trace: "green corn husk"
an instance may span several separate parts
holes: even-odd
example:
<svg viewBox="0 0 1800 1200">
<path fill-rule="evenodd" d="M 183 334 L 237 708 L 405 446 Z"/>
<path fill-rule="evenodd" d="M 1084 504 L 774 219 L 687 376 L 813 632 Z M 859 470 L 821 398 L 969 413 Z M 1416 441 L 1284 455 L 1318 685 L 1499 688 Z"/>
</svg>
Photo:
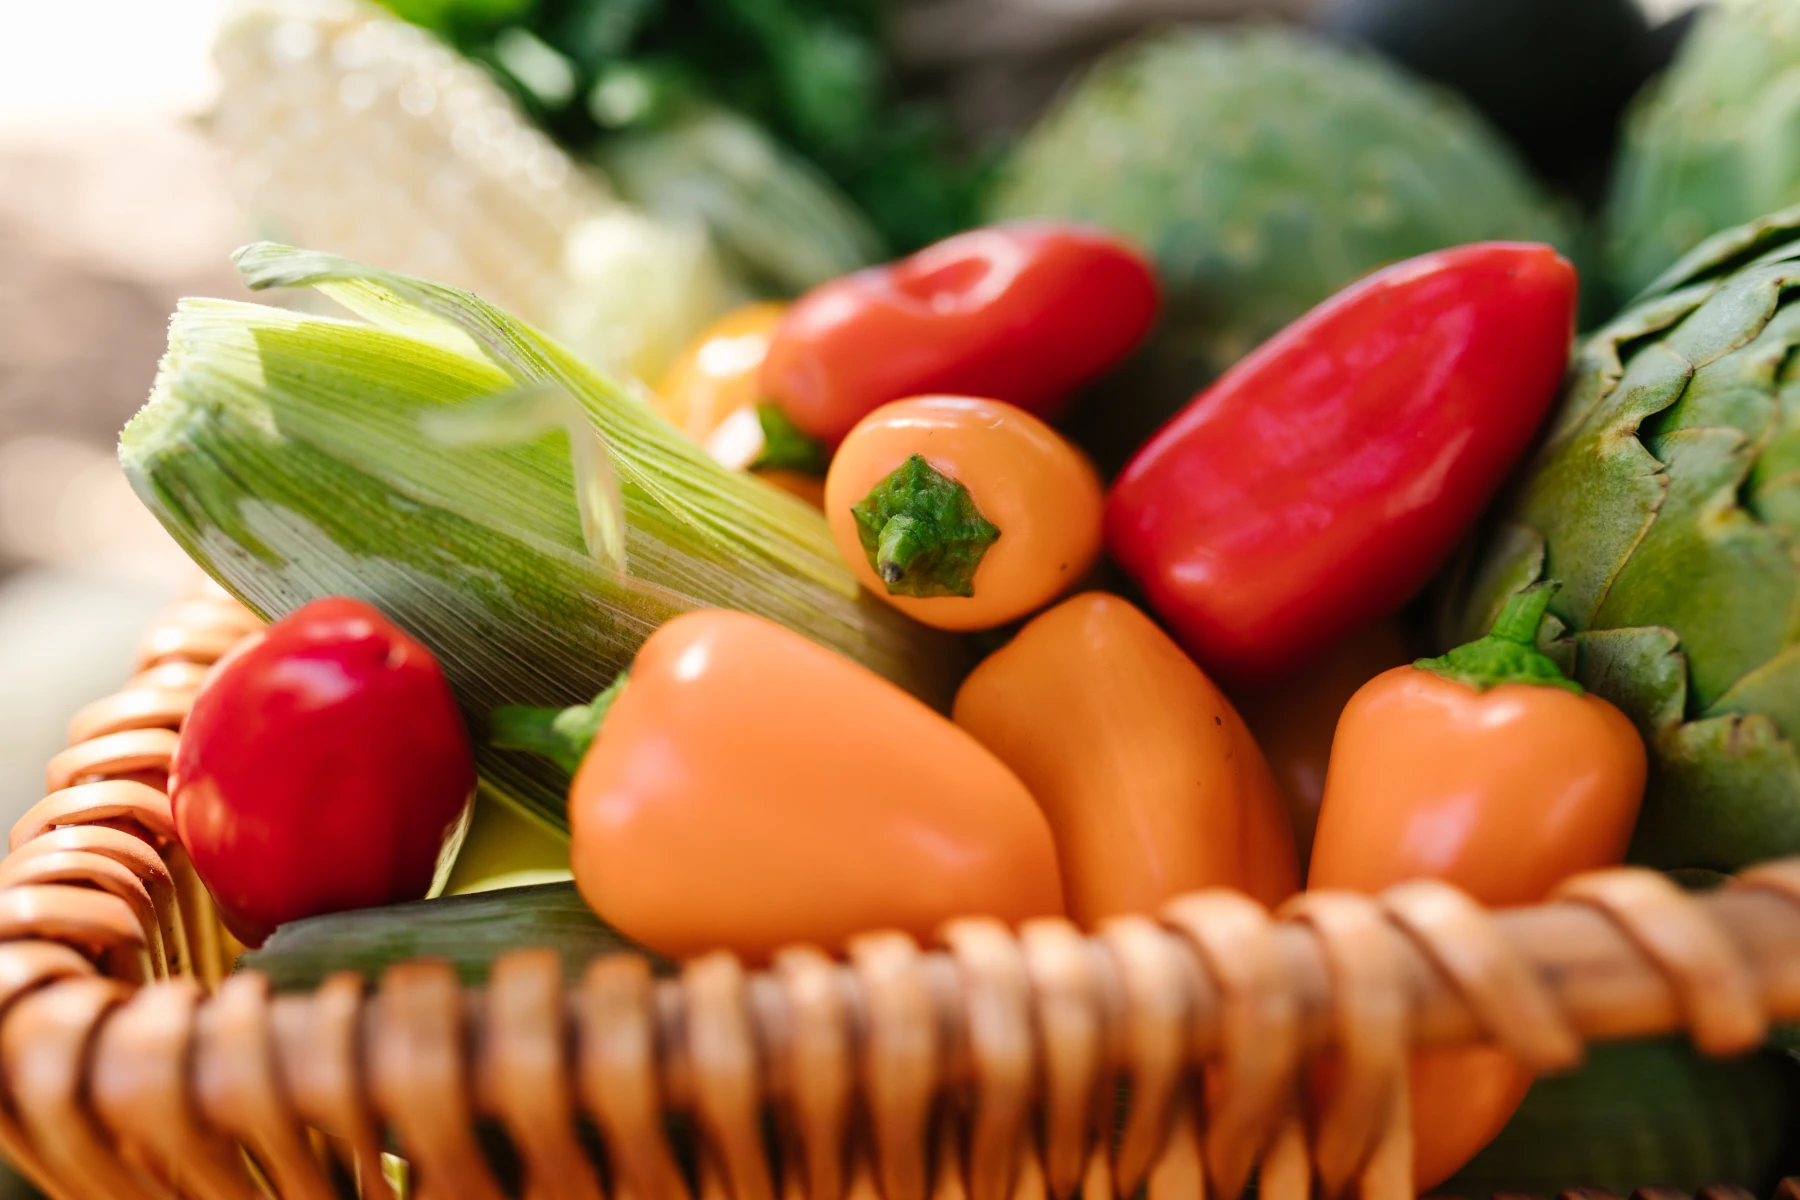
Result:
<svg viewBox="0 0 1800 1200">
<path fill-rule="evenodd" d="M 191 299 L 180 304 L 150 400 L 120 437 L 121 460 L 140 497 L 199 564 L 259 614 L 273 619 L 325 594 L 358 595 L 379 607 L 436 653 L 471 724 L 484 791 L 553 830 L 566 830 L 566 775 L 540 758 L 485 746 L 486 714 L 504 704 L 567 705 L 591 700 L 662 621 L 696 607 L 725 607 L 760 613 L 860 662 L 943 708 L 963 663 L 960 642 L 912 622 L 860 590 L 817 511 L 748 475 L 718 466 L 635 395 L 610 381 L 531 328 L 469 294 L 322 254 L 262 243 L 238 252 L 238 263 L 250 287 L 312 286 L 370 323 L 363 325 L 236 302 Z M 622 498 L 626 568 L 621 574 L 587 552 L 567 437 L 555 432 L 509 446 L 448 444 L 425 431 L 432 420 L 522 387 L 563 391 L 604 445 Z"/>
<path fill-rule="evenodd" d="M 592 958 L 624 951 L 649 954 L 596 918 L 572 883 L 557 883 L 311 917 L 281 926 L 262 947 L 241 956 L 237 969 L 261 972 L 277 992 L 313 990 L 335 972 L 353 969 L 372 981 L 393 964 L 422 959 L 448 962 L 466 985 L 484 984 L 495 957 L 522 947 L 551 949 L 561 956 L 565 975 L 572 983 Z M 661 969 L 668 965 L 652 958 Z"/>
</svg>

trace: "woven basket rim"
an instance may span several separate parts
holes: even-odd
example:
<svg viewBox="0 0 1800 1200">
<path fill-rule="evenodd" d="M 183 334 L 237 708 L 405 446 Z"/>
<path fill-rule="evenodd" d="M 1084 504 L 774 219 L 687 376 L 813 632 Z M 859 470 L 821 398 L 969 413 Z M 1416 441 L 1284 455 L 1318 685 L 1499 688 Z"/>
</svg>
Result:
<svg viewBox="0 0 1800 1200">
<path fill-rule="evenodd" d="M 208 666 L 261 622 L 212 585 L 172 607 L 148 632 L 126 688 L 83 709 L 46 773 L 50 794 L 15 825 L 0 878 L 0 1150 L 50 1196 L 325 1197 L 345 1178 L 370 1197 L 393 1196 L 379 1169 L 382 1149 L 397 1139 L 430 1196 L 503 1196 L 477 1138 L 483 1122 L 505 1131 L 533 1196 L 735 1197 L 1005 1200 L 1150 1192 L 1150 1200 L 1236 1193 L 1257 1170 L 1262 1195 L 1282 1200 L 1355 1191 L 1372 1200 L 1412 1196 L 1405 1067 L 1412 1048 L 1499 1045 L 1536 1070 L 1572 1066 L 1584 1042 L 1686 1031 L 1703 1052 L 1725 1056 L 1760 1045 L 1770 1022 L 1800 1020 L 1800 859 L 1755 868 L 1713 894 L 1687 895 L 1653 871 L 1621 869 L 1574 878 L 1547 904 L 1491 914 L 1444 884 L 1412 883 L 1375 897 L 1305 893 L 1272 916 L 1246 897 L 1221 890 L 1176 899 L 1157 918 L 1119 918 L 1088 935 L 1057 919 L 1010 929 L 984 918 L 951 922 L 931 948 L 882 932 L 857 939 L 842 962 L 799 947 L 752 971 L 727 954 L 704 955 L 659 981 L 639 956 L 600 958 L 571 989 L 554 952 L 522 948 L 496 958 L 487 986 L 465 989 L 442 962 L 397 963 L 376 983 L 341 974 L 314 991 L 276 996 L 256 974 L 229 972 L 235 948 L 174 837 L 165 786 L 180 723 Z M 1308 1123 L 1296 1090 L 1305 1063 L 1330 1050 L 1344 1063 L 1340 1100 Z M 1099 1119 L 1118 1077 L 1131 1079 L 1133 1103 L 1115 1138 Z M 670 1138 L 673 1120 L 695 1155 L 684 1167 Z"/>
</svg>

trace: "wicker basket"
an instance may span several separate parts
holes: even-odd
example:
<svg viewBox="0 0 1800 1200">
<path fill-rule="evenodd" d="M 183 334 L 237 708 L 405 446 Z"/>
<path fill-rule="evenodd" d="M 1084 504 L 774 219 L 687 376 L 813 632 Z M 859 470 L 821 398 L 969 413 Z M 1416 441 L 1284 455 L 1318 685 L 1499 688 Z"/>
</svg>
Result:
<svg viewBox="0 0 1800 1200">
<path fill-rule="evenodd" d="M 1800 860 L 1754 870 L 1723 891 L 1693 898 L 1651 872 L 1620 870 L 1573 879 L 1553 904 L 1489 915 L 1452 888 L 1413 883 L 1378 898 L 1308 894 L 1271 917 L 1235 893 L 1203 893 L 1172 902 L 1160 920 L 1120 919 L 1089 936 L 1060 921 L 1035 921 L 1016 934 L 987 919 L 953 922 L 929 951 L 896 934 L 869 934 L 842 964 L 801 948 L 754 972 L 724 954 L 698 959 L 666 981 L 630 955 L 597 960 L 571 992 L 553 954 L 523 949 L 496 962 L 486 989 L 466 991 L 440 963 L 399 965 L 370 992 L 358 977 L 336 977 L 311 994 L 274 996 L 256 975 L 229 975 L 230 945 L 172 835 L 165 776 L 181 719 L 206 668 L 258 622 L 213 590 L 178 604 L 148 635 L 131 683 L 74 718 L 70 746 L 48 766 L 49 795 L 14 827 L 0 885 L 0 1150 L 56 1200 L 392 1197 L 380 1152 L 397 1143 L 422 1200 L 503 1197 L 491 1156 L 514 1159 L 531 1200 L 1046 1200 L 1051 1195 L 1189 1200 L 1238 1194 L 1255 1169 L 1265 1200 L 1411 1197 L 1405 1064 L 1408 1048 L 1493 1041 L 1543 1070 L 1573 1064 L 1583 1042 L 1688 1030 L 1702 1051 L 1727 1055 L 1759 1044 L 1771 1019 L 1800 1020 Z M 1343 1076 L 1335 1105 L 1308 1129 L 1295 1099 L 1298 1066 L 1327 1047 L 1339 1051 Z M 1133 1088 L 1123 1127 L 1111 1129 L 1118 1078 Z"/>
</svg>

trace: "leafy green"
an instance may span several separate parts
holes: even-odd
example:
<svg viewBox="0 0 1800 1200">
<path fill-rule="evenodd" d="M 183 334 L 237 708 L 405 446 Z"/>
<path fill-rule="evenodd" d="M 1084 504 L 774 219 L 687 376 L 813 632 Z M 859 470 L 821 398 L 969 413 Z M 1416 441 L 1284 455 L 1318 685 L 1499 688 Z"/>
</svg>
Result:
<svg viewBox="0 0 1800 1200">
<path fill-rule="evenodd" d="M 662 130 L 691 117 L 694 110 L 726 110 L 749 119 L 813 165 L 869 217 L 890 249 L 903 253 L 973 224 L 987 163 L 956 152 L 945 118 L 935 107 L 900 95 L 884 52 L 889 5 L 881 0 L 433 0 L 383 0 L 394 12 L 439 34 L 464 53 L 495 68 L 548 132 L 579 153 L 603 152 L 618 135 Z M 511 71 L 497 49 L 511 30 L 523 30 L 565 58 L 576 82 L 571 99 L 553 102 Z"/>
</svg>

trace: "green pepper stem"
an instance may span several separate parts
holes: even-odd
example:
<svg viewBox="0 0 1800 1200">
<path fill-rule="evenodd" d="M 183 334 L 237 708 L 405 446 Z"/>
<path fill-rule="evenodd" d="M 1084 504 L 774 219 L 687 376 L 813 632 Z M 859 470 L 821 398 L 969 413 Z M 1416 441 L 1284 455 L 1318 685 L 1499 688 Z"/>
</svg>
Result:
<svg viewBox="0 0 1800 1200">
<path fill-rule="evenodd" d="M 831 457 L 823 445 L 806 434 L 788 418 L 783 410 L 773 402 L 763 401 L 758 404 L 755 411 L 763 439 L 763 446 L 750 466 L 759 469 L 788 469 L 811 475 L 824 476 Z"/>
<path fill-rule="evenodd" d="M 1579 683 L 1568 678 L 1553 659 L 1538 650 L 1537 637 L 1556 584 L 1541 584 L 1512 595 L 1507 600 L 1488 635 L 1452 650 L 1441 657 L 1416 660 L 1414 667 L 1467 685 L 1480 692 L 1511 683 L 1556 687 L 1579 694 L 1585 691 Z"/>
<path fill-rule="evenodd" d="M 562 708 L 534 706 L 505 706 L 494 709 L 490 717 L 490 743 L 498 748 L 528 751 L 548 758 L 573 776 L 596 737 L 610 708 L 627 683 L 627 672 L 621 671 L 612 683 L 589 704 Z"/>
<path fill-rule="evenodd" d="M 879 537 L 875 564 L 877 573 L 885 583 L 891 585 L 899 583 L 905 576 L 909 567 L 927 548 L 928 533 L 914 517 L 901 513 L 889 519 Z"/>
<path fill-rule="evenodd" d="M 922 455 L 914 453 L 850 509 L 869 564 L 892 595 L 923 597 L 974 595 L 974 575 L 988 547 L 1000 536 L 1000 530 L 984 518 L 965 485 L 936 469 Z"/>
<path fill-rule="evenodd" d="M 1508 597 L 1488 636 L 1532 647 L 1536 646 L 1538 633 L 1555 587 L 1532 587 Z"/>
</svg>

